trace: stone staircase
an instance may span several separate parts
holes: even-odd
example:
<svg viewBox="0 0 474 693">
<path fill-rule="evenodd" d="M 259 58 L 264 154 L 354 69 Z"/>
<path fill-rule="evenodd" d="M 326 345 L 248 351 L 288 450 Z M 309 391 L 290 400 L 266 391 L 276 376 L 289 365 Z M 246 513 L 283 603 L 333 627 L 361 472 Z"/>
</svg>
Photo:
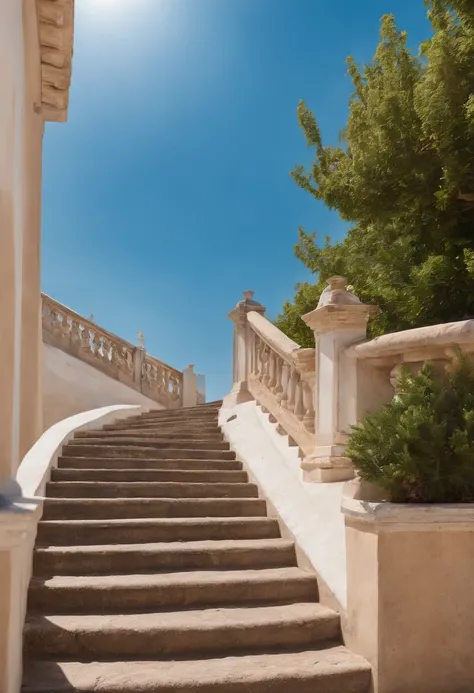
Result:
<svg viewBox="0 0 474 693">
<path fill-rule="evenodd" d="M 48 485 L 43 517 L 39 525 L 24 637 L 25 661 L 22 693 L 143 693 L 147 692 L 252 693 L 366 693 L 371 683 L 368 663 L 342 646 L 339 615 L 319 604 L 316 576 L 297 567 L 294 543 L 281 538 L 277 521 L 267 517 L 266 505 L 223 439 L 217 424 L 219 402 L 190 409 L 153 412 L 93 431 L 81 432 L 65 447 Z"/>
</svg>

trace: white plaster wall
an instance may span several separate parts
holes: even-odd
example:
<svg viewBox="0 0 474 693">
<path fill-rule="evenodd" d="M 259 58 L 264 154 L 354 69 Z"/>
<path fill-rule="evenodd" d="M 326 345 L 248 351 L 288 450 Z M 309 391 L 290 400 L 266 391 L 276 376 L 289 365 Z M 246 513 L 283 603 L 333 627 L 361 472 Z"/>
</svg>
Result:
<svg viewBox="0 0 474 693">
<path fill-rule="evenodd" d="M 262 494 L 269 502 L 278 516 L 294 538 L 299 549 L 303 552 L 343 611 L 346 607 L 346 554 L 344 521 L 341 509 L 343 483 L 309 483 L 303 481 L 297 447 L 289 447 L 287 436 L 281 436 L 276 431 L 276 427 L 253 401 L 231 407 L 221 409 L 219 421 L 225 436 L 260 488 Z"/>
<path fill-rule="evenodd" d="M 43 430 L 46 430 L 55 423 L 75 414 L 114 404 L 141 405 L 149 409 L 163 409 L 164 407 L 122 383 L 109 377 L 102 372 L 57 348 L 45 344 L 43 351 Z"/>
</svg>

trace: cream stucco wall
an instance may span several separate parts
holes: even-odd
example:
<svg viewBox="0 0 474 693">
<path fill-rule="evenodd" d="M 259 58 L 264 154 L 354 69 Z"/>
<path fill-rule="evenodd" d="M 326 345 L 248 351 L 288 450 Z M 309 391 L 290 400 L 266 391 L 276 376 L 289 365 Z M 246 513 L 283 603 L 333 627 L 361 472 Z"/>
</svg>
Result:
<svg viewBox="0 0 474 693">
<path fill-rule="evenodd" d="M 140 393 L 109 377 L 93 367 L 68 354 L 52 346 L 44 345 L 43 352 L 43 429 L 46 430 L 56 422 L 78 413 L 115 404 L 138 404 L 150 409 L 163 409 L 163 406 L 146 397 Z"/>
</svg>

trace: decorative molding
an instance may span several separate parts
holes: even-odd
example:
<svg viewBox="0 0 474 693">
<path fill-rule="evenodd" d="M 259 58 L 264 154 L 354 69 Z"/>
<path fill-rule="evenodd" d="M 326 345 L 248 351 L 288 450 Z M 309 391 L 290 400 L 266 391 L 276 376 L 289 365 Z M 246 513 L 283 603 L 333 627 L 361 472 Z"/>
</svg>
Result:
<svg viewBox="0 0 474 693">
<path fill-rule="evenodd" d="M 45 121 L 63 122 L 67 120 L 72 63 L 74 28 L 74 0 L 37 0 L 39 38 L 41 57 L 42 96 L 42 113 Z"/>
<path fill-rule="evenodd" d="M 425 531 L 436 532 L 442 529 L 456 531 L 462 530 L 474 532 L 474 504 L 398 504 L 385 501 L 379 502 L 371 502 L 343 496 L 342 503 L 342 511 L 348 524 L 362 523 L 371 528 L 373 532 L 386 531 Z"/>
</svg>

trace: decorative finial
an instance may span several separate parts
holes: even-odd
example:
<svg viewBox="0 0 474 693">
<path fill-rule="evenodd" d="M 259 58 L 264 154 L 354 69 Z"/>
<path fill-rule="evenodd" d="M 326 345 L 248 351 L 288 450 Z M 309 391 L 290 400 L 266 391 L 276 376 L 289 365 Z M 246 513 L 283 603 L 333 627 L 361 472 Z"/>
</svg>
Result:
<svg viewBox="0 0 474 693">
<path fill-rule="evenodd" d="M 255 292 L 251 290 L 247 290 L 243 292 L 244 301 L 245 300 L 252 300 L 255 293 Z"/>
<path fill-rule="evenodd" d="M 335 275 L 329 278 L 327 281 L 328 286 L 322 291 L 317 308 L 321 308 L 328 305 L 359 305 L 362 303 L 359 299 L 353 292 L 353 287 L 348 285 L 348 280 L 344 277 Z"/>
<path fill-rule="evenodd" d="M 338 290 L 343 291 L 347 290 L 348 280 L 344 277 L 336 275 L 329 278 L 327 281 L 331 291 Z"/>
<path fill-rule="evenodd" d="M 144 335 L 142 331 L 139 331 L 137 337 L 138 335 L 138 347 L 140 348 L 144 348 Z"/>
<path fill-rule="evenodd" d="M 94 315 L 92 312 L 89 316 L 88 320 L 91 322 L 95 321 L 94 320 Z"/>
</svg>

